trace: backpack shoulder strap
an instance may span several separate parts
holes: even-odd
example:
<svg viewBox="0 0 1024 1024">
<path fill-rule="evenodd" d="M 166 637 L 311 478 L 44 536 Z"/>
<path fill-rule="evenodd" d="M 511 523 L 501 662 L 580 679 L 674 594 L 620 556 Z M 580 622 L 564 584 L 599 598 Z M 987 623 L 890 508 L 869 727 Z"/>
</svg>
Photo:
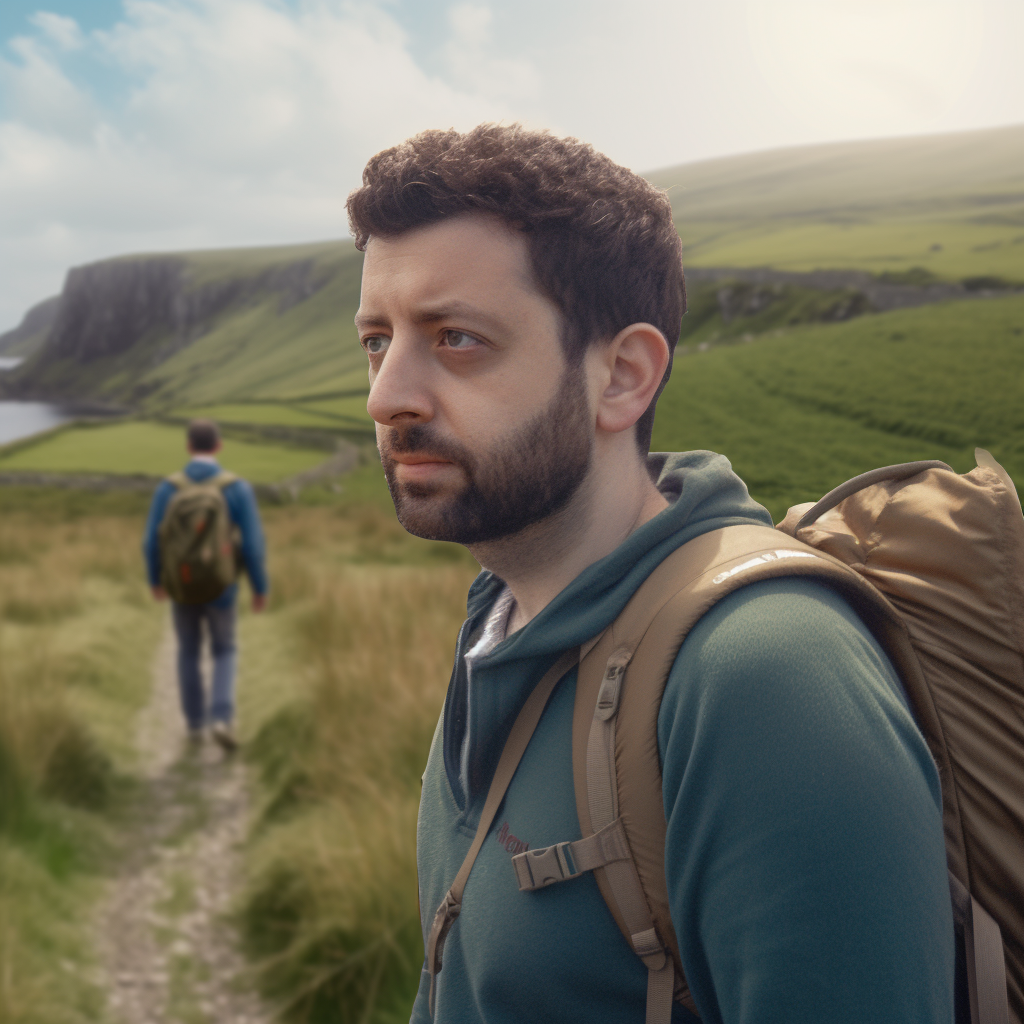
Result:
<svg viewBox="0 0 1024 1024">
<path fill-rule="evenodd" d="M 177 490 L 183 489 L 193 483 L 183 471 L 177 471 L 166 478 L 169 483 Z"/>
<path fill-rule="evenodd" d="M 729 527 L 709 532 L 680 547 L 655 570 L 580 663 L 573 726 L 573 763 L 577 808 L 584 841 L 613 822 L 622 822 L 630 858 L 594 868 L 595 879 L 619 927 L 649 967 L 647 1022 L 670 1019 L 672 998 L 697 1013 L 686 982 L 670 912 L 664 865 L 666 832 L 656 721 L 669 671 L 690 629 L 718 601 L 740 587 L 756 581 L 783 576 L 809 576 L 823 580 L 847 598 L 888 650 L 906 648 L 916 664 L 901 622 L 885 600 L 844 563 L 770 528 L 751 525 Z M 643 911 L 670 966 L 667 1005 L 664 981 L 655 981 L 657 957 L 643 956 L 637 931 L 637 889 Z"/>
<path fill-rule="evenodd" d="M 429 1014 L 433 1017 L 437 977 L 443 965 L 443 949 L 447 935 L 460 913 L 464 889 L 483 843 L 523 755 L 556 686 L 569 670 L 578 662 L 580 651 L 576 648 L 563 654 L 541 678 L 519 712 L 503 748 L 490 785 L 472 844 L 451 886 L 437 909 L 427 941 L 426 960 L 430 981 L 428 1001 Z"/>
<path fill-rule="evenodd" d="M 221 490 L 236 481 L 240 478 L 235 474 L 221 468 L 218 473 L 207 482 Z"/>
</svg>

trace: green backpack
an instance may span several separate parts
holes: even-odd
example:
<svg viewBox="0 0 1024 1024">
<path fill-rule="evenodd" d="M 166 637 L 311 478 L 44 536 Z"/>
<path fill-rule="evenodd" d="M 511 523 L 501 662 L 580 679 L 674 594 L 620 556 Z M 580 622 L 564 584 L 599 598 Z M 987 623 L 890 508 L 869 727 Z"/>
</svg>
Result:
<svg viewBox="0 0 1024 1024">
<path fill-rule="evenodd" d="M 202 604 L 214 600 L 236 581 L 238 574 L 236 534 L 223 493 L 225 487 L 239 478 L 221 469 L 215 476 L 200 482 L 192 481 L 183 471 L 174 474 L 167 479 L 176 489 L 168 505 L 159 529 L 162 574 L 161 581 L 172 600 L 180 604 Z"/>
</svg>

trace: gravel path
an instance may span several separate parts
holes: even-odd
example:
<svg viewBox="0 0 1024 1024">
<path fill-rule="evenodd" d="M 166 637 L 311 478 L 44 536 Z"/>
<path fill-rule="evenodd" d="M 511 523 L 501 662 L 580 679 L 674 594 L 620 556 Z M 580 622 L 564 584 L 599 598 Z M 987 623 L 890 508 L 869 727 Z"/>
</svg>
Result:
<svg viewBox="0 0 1024 1024">
<path fill-rule="evenodd" d="M 99 951 L 111 1015 L 120 1024 L 269 1024 L 273 1015 L 244 983 L 245 963 L 227 918 L 241 873 L 240 850 L 247 824 L 247 783 L 244 766 L 237 757 L 228 757 L 209 739 L 199 749 L 188 746 L 178 705 L 174 668 L 175 646 L 169 630 L 154 662 L 152 697 L 139 718 L 137 739 L 141 780 L 139 793 L 127 818 L 122 859 L 99 917 Z"/>
</svg>

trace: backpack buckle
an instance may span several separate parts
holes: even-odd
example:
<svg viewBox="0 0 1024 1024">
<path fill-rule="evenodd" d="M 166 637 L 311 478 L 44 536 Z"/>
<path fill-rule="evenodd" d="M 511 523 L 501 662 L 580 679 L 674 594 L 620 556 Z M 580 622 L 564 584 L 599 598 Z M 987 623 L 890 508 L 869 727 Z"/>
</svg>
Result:
<svg viewBox="0 0 1024 1024">
<path fill-rule="evenodd" d="M 576 877 L 581 873 L 573 860 L 569 842 L 563 842 L 548 847 L 527 851 L 513 856 L 512 861 L 520 891 L 533 891 L 549 885 Z"/>
<path fill-rule="evenodd" d="M 626 669 L 632 657 L 632 651 L 627 648 L 620 648 L 609 658 L 599 691 L 597 703 L 595 710 L 595 718 L 602 721 L 606 721 L 616 715 L 620 697 L 622 683 Z"/>
<path fill-rule="evenodd" d="M 437 974 L 441 970 L 442 962 L 442 952 L 445 940 L 451 927 L 461 910 L 461 902 L 457 902 L 449 889 L 435 915 L 428 943 L 428 962 L 431 975 Z"/>
</svg>

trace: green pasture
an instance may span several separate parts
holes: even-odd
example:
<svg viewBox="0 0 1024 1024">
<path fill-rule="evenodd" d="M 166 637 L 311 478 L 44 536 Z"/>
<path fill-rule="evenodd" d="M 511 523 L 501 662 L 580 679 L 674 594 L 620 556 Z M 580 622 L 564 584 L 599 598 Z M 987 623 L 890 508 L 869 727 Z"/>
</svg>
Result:
<svg viewBox="0 0 1024 1024">
<path fill-rule="evenodd" d="M 250 300 L 228 310 L 211 330 L 142 377 L 144 387 L 153 388 L 146 405 L 163 409 L 172 404 L 227 404 L 258 399 L 278 400 L 366 387 L 365 356 L 359 346 L 353 323 L 358 302 L 362 257 L 350 243 L 328 243 L 316 245 L 189 255 L 191 288 L 244 276 L 260 283 Z M 275 275 L 286 276 L 302 263 L 311 265 L 310 277 L 319 287 L 308 297 L 292 296 L 274 285 Z"/>
<path fill-rule="evenodd" d="M 285 402 L 255 402 L 192 407 L 175 410 L 174 415 L 179 418 L 208 417 L 223 423 L 291 426 L 323 429 L 362 430 L 372 433 L 373 423 L 366 411 L 367 393 L 363 392 L 342 397 L 296 400 Z"/>
<path fill-rule="evenodd" d="M 45 436 L 36 443 L 18 446 L 6 454 L 0 454 L 0 471 L 13 470 L 65 473 L 97 473 L 167 475 L 180 468 L 187 460 L 183 429 L 144 421 L 133 421 L 97 426 L 74 426 Z M 261 444 L 226 438 L 220 458 L 225 466 L 254 482 L 273 482 L 313 467 L 324 460 L 325 452 L 268 444 Z"/>
<path fill-rule="evenodd" d="M 779 519 L 790 505 L 817 498 L 846 478 L 881 465 L 921 459 L 943 459 L 961 473 L 974 467 L 973 448 L 987 447 L 1004 465 L 1024 492 L 1024 295 L 942 304 L 864 317 L 839 324 L 802 326 L 759 336 L 753 341 L 678 356 L 670 382 L 659 402 L 652 446 L 654 450 L 710 449 L 727 455 L 752 492 Z"/>
</svg>

